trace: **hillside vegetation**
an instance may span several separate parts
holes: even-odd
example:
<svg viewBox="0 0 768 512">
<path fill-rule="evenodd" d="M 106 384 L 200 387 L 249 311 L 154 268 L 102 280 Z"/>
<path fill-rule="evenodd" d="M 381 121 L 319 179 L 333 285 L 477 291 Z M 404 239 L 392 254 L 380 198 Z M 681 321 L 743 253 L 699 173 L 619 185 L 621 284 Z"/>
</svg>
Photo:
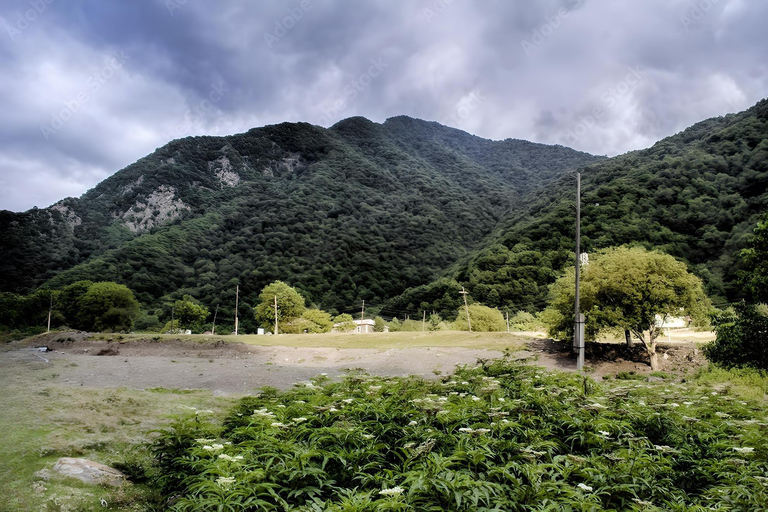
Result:
<svg viewBox="0 0 768 512">
<path fill-rule="evenodd" d="M 218 305 L 222 318 L 234 318 L 235 288 L 241 286 L 240 316 L 244 333 L 255 329 L 252 311 L 264 286 L 279 279 L 298 289 L 309 307 L 357 315 L 363 299 L 371 316 L 421 316 L 422 310 L 450 320 L 463 305 L 462 286 L 470 292 L 470 300 L 511 313 L 544 309 L 550 286 L 574 260 L 574 171 L 582 172 L 582 249 L 588 253 L 623 245 L 639 245 L 667 253 L 683 261 L 702 282 L 715 307 L 736 303 L 745 294 L 737 279 L 742 263 L 738 256 L 768 202 L 768 100 L 746 111 L 704 121 L 649 148 L 605 160 L 559 146 L 546 146 L 518 140 L 490 141 L 433 123 L 397 116 L 380 125 L 361 118 L 348 118 L 328 130 L 302 123 L 269 126 L 229 137 L 197 137 L 174 141 L 104 181 L 79 199 L 65 199 L 50 208 L 22 213 L 0 212 L 0 292 L 28 292 L 40 286 L 58 288 L 88 278 L 127 284 L 147 312 L 167 322 L 174 302 L 188 294 L 212 312 Z"/>
<path fill-rule="evenodd" d="M 745 112 L 706 120 L 645 150 L 632 152 L 589 165 L 582 172 L 582 251 L 589 252 L 625 244 L 636 244 L 660 250 L 686 262 L 694 273 L 703 279 L 708 293 L 717 307 L 740 300 L 744 293 L 736 277 L 742 265 L 738 256 L 768 203 L 768 101 L 764 100 Z M 543 194 L 532 195 L 507 218 L 503 220 L 485 246 L 449 275 L 466 284 L 475 300 L 510 311 L 543 309 L 546 303 L 548 287 L 574 259 L 575 209 L 575 183 L 573 174 L 558 178 Z M 410 303 L 419 304 L 420 296 L 410 298 Z"/>
<path fill-rule="evenodd" d="M 127 284 L 146 307 L 161 308 L 188 293 L 212 310 L 220 302 L 223 316 L 233 318 L 235 286 L 240 284 L 246 310 L 266 284 L 280 278 L 299 288 L 310 303 L 338 313 L 356 306 L 360 299 L 379 304 L 411 287 L 428 283 L 478 244 L 525 193 L 599 158 L 558 146 L 546 146 L 517 140 L 489 141 L 434 123 L 399 117 L 378 125 L 362 118 L 346 119 L 328 130 L 303 123 L 270 126 L 228 137 L 196 137 L 174 141 L 115 174 L 78 199 L 68 198 L 51 207 L 22 213 L 0 212 L 0 292 L 27 292 L 41 285 L 57 288 L 87 278 Z"/>
</svg>

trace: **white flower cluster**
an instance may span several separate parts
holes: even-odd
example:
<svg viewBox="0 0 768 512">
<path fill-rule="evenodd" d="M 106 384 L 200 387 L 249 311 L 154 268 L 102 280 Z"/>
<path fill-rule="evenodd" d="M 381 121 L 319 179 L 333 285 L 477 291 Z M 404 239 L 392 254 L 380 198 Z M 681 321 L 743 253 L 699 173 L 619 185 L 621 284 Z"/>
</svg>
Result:
<svg viewBox="0 0 768 512">
<path fill-rule="evenodd" d="M 232 485 L 235 481 L 235 477 L 220 477 L 216 479 L 216 483 L 221 486 L 227 488 Z"/>
<path fill-rule="evenodd" d="M 221 444 L 214 444 L 212 445 L 207 445 L 203 446 L 203 449 L 207 451 L 218 451 L 223 450 L 224 446 Z"/>
<path fill-rule="evenodd" d="M 243 460 L 243 456 L 241 455 L 234 456 L 230 456 L 226 454 L 220 454 L 217 458 L 231 462 L 235 462 Z"/>
<path fill-rule="evenodd" d="M 389 496 L 394 496 L 402 494 L 404 491 L 404 489 L 398 486 L 395 487 L 381 490 L 379 493 L 380 495 Z"/>
<path fill-rule="evenodd" d="M 459 428 L 458 431 L 464 433 L 481 435 L 489 433 L 492 430 L 484 428 L 476 429 L 464 427 L 465 428 Z"/>
<path fill-rule="evenodd" d="M 254 416 L 258 416 L 268 418 L 274 418 L 275 414 L 269 411 L 265 408 L 260 408 L 262 409 L 256 409 L 253 414 Z"/>
</svg>

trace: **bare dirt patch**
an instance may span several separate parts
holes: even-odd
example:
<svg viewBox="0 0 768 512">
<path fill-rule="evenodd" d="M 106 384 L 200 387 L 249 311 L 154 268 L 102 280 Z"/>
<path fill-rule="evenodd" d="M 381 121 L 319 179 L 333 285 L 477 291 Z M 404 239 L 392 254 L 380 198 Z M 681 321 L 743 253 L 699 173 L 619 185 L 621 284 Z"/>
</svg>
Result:
<svg viewBox="0 0 768 512">
<path fill-rule="evenodd" d="M 207 340 L 175 338 L 129 337 L 72 332 L 42 335 L 8 345 L 0 357 L 0 363 L 7 371 L 16 366 L 20 371 L 53 368 L 51 380 L 58 384 L 77 387 L 150 389 L 155 388 L 182 389 L 209 389 L 217 395 L 252 393 L 265 386 L 285 389 L 321 374 L 338 379 L 348 370 L 362 370 L 372 374 L 388 376 L 416 375 L 429 378 L 451 373 L 457 364 L 475 364 L 478 359 L 490 359 L 502 356 L 502 351 L 486 348 L 422 346 L 399 348 L 365 348 L 260 346 L 213 338 Z M 593 377 L 615 376 L 621 372 L 649 375 L 648 357 L 641 346 L 630 347 L 616 343 L 595 343 L 587 345 L 586 366 Z M 574 371 L 575 357 L 568 344 L 546 339 L 529 338 L 513 356 L 552 370 Z M 707 363 L 696 343 L 674 343 L 659 346 L 664 372 L 678 377 Z"/>
<path fill-rule="evenodd" d="M 643 346 L 636 344 L 631 348 L 619 343 L 590 343 L 586 345 L 585 366 L 592 375 L 599 378 L 616 375 L 623 372 L 649 375 L 652 371 L 649 365 L 649 359 Z M 708 364 L 698 344 L 689 342 L 677 343 L 668 344 L 660 343 L 656 349 L 661 355 L 662 371 L 669 374 L 679 376 L 695 370 Z M 527 343 L 527 348 L 537 359 L 535 363 L 552 370 L 574 371 L 576 364 L 576 355 L 572 352 L 570 344 L 545 339 L 541 340 L 532 340 Z"/>
<path fill-rule="evenodd" d="M 248 394 L 266 386 L 285 389 L 323 373 L 337 379 L 349 370 L 362 370 L 372 374 L 391 376 L 417 375 L 429 378 L 452 372 L 457 364 L 474 364 L 480 358 L 496 358 L 502 356 L 502 351 L 456 347 L 419 347 L 395 349 L 257 346 L 219 340 L 204 342 L 180 339 L 121 339 L 119 335 L 93 336 L 86 333 L 52 333 L 13 344 L 0 357 L 0 364 L 31 368 L 36 367 L 46 368 L 55 367 L 53 382 L 64 385 L 103 388 L 129 388 L 210 389 L 216 394 Z M 37 347 L 48 349 L 42 353 Z"/>
</svg>

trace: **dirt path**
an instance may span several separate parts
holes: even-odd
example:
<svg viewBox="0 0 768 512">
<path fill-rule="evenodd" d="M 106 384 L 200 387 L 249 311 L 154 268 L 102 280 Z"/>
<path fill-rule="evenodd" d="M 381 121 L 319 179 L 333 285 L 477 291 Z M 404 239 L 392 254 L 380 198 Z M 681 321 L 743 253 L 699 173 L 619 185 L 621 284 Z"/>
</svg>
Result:
<svg viewBox="0 0 768 512">
<path fill-rule="evenodd" d="M 209 389 L 215 394 L 247 394 L 266 386 L 285 389 L 323 373 L 337 379 L 350 369 L 359 369 L 372 374 L 387 376 L 416 375 L 429 378 L 452 372 L 457 364 L 474 364 L 480 358 L 497 358 L 503 355 L 497 350 L 454 347 L 420 347 L 389 349 L 259 346 L 228 342 L 201 343 L 184 340 L 154 341 L 150 339 L 132 340 L 128 342 L 95 340 L 84 333 L 52 334 L 46 337 L 40 337 L 10 346 L 0 354 L 0 379 L 6 380 L 21 372 L 43 370 L 48 382 L 66 386 L 100 388 L 128 388 Z M 600 345 L 590 346 L 586 357 L 593 376 L 597 378 L 622 372 L 650 373 L 641 349 L 630 350 L 621 345 Z M 551 370 L 574 370 L 574 356 L 561 344 L 548 340 L 531 339 L 524 350 L 516 352 L 514 357 L 527 360 Z M 699 352 L 693 344 L 678 344 L 664 348 L 666 370 L 682 374 L 705 363 Z M 40 352 L 35 346 L 46 346 L 50 351 Z"/>
</svg>

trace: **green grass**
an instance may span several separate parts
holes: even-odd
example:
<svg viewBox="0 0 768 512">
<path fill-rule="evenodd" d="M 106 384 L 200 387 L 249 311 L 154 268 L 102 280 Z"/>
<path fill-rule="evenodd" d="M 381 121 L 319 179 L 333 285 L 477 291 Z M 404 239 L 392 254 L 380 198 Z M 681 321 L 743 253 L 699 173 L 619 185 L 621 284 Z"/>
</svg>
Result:
<svg viewBox="0 0 768 512">
<path fill-rule="evenodd" d="M 458 331 L 426 332 L 402 332 L 357 334 L 349 333 L 339 334 L 335 333 L 321 334 L 287 334 L 275 336 L 242 335 L 234 336 L 188 335 L 147 335 L 139 334 L 123 335 L 122 342 L 140 339 L 152 339 L 158 341 L 177 339 L 188 340 L 201 343 L 236 342 L 258 346 L 316 347 L 394 349 L 413 347 L 456 347 L 503 350 L 509 348 L 522 348 L 523 343 L 531 337 L 502 332 L 474 333 Z"/>
<path fill-rule="evenodd" d="M 146 490 L 139 485 L 127 491 L 117 492 L 57 477 L 45 483 L 34 475 L 38 471 L 52 466 L 58 458 L 66 456 L 87 458 L 110 465 L 144 456 L 135 447 L 148 439 L 147 432 L 166 424 L 173 416 L 195 407 L 220 413 L 232 404 L 232 398 L 213 397 L 208 391 L 180 392 L 169 390 L 94 389 L 51 384 L 51 378 L 60 371 L 54 363 L 47 368 L 11 366 L 6 360 L 0 364 L 0 384 L 3 388 L 0 398 L 0 432 L 3 438 L 0 447 L 0 511 L 51 510 L 105 510 L 99 502 L 104 497 L 112 509 L 133 510 L 133 504 Z"/>
<path fill-rule="evenodd" d="M 694 382 L 716 388 L 744 399 L 751 400 L 765 401 L 768 400 L 768 372 L 749 368 L 741 369 L 725 369 L 712 365 L 699 370 L 694 377 Z"/>
</svg>

